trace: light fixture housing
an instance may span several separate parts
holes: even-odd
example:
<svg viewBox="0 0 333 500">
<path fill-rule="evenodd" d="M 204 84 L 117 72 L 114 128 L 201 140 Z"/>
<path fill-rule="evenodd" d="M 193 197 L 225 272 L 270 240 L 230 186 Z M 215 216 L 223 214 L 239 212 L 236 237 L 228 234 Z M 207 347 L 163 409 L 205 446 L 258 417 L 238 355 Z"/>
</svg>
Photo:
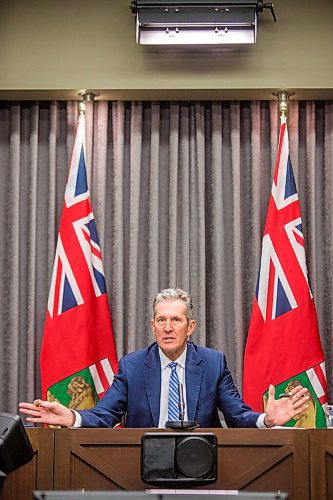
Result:
<svg viewBox="0 0 333 500">
<path fill-rule="evenodd" d="M 213 45 L 252 44 L 256 42 L 257 32 L 257 13 L 266 8 L 270 9 L 275 20 L 272 4 L 265 4 L 257 0 L 234 0 L 230 1 L 186 0 L 181 1 L 173 0 L 134 0 L 131 6 L 132 12 L 136 14 L 136 43 L 144 45 Z"/>
</svg>

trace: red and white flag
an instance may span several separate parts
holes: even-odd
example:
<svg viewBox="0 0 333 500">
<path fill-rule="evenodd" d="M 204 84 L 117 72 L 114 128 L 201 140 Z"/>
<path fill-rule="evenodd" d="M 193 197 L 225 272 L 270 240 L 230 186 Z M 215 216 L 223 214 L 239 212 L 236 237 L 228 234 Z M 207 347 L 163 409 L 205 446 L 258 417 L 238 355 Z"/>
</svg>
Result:
<svg viewBox="0 0 333 500">
<path fill-rule="evenodd" d="M 326 427 L 323 405 L 327 404 L 327 392 L 324 356 L 320 338 L 314 301 L 309 284 L 305 255 L 304 240 L 299 201 L 289 153 L 289 144 L 287 126 L 285 120 L 281 126 L 279 139 L 278 154 L 262 244 L 262 252 L 255 296 L 244 357 L 244 378 L 243 385 L 244 399 L 255 411 L 263 411 L 267 400 L 269 383 L 276 385 L 276 397 L 299 384 L 309 388 L 310 397 L 308 410 L 286 425 L 300 427 Z"/>
<path fill-rule="evenodd" d="M 91 207 L 87 179 L 85 159 L 85 117 L 80 116 L 77 128 L 68 174 L 52 277 L 50 288 L 40 357 L 41 365 L 42 397 L 50 401 L 56 400 L 73 409 L 92 408 L 111 384 L 118 365 L 107 294 L 101 254 L 94 217 Z"/>
</svg>

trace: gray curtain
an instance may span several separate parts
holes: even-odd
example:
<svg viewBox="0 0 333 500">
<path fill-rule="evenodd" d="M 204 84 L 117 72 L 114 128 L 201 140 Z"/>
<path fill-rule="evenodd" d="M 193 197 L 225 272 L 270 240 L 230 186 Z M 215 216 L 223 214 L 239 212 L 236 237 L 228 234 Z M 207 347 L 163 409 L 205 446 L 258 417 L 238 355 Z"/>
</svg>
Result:
<svg viewBox="0 0 333 500">
<path fill-rule="evenodd" d="M 101 244 L 118 355 L 143 347 L 153 339 L 149 329 L 152 298 L 161 287 L 180 286 L 193 294 L 198 328 L 193 338 L 196 342 L 225 352 L 236 383 L 241 390 L 243 356 L 258 270 L 262 237 L 276 156 L 279 122 L 277 102 L 99 102 L 87 104 L 87 164 L 92 204 Z M 16 412 L 19 400 L 30 400 L 40 395 L 39 356 L 48 292 L 69 160 L 78 115 L 76 102 L 1 102 L 0 107 L 0 219 L 2 234 L 0 241 L 0 326 L 1 338 L 0 361 L 0 410 Z M 329 386 L 332 401 L 333 233 L 333 102 L 291 101 L 288 118 L 291 154 L 301 205 L 310 280 L 317 307 L 321 335 L 326 357 Z"/>
</svg>

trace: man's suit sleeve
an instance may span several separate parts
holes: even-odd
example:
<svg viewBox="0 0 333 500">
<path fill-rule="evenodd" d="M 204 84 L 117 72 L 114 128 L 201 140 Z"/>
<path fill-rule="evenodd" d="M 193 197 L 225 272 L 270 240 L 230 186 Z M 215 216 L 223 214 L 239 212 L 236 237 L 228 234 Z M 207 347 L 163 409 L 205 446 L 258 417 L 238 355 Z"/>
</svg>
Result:
<svg viewBox="0 0 333 500">
<path fill-rule="evenodd" d="M 118 372 L 115 376 L 112 384 L 106 392 L 102 399 L 97 403 L 96 407 L 90 410 L 78 410 L 78 412 L 81 416 L 82 420 L 82 427 L 113 427 L 120 422 L 127 410 L 127 396 L 128 392 L 127 387 L 127 381 L 123 357 L 119 362 L 119 368 Z"/>
<path fill-rule="evenodd" d="M 226 359 L 224 354 L 221 354 L 220 361 L 220 378 L 218 386 L 218 396 L 219 408 L 224 415 L 226 423 L 228 427 L 256 427 L 260 413 L 255 412 L 247 405 L 243 401 L 233 381 L 232 376 L 228 368 Z"/>
</svg>

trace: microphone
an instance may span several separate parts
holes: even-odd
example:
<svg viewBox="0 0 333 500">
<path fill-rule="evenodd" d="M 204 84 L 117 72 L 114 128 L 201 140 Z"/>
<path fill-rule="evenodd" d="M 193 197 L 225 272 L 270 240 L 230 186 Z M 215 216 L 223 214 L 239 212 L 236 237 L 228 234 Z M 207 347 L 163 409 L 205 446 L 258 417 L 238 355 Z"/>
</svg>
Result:
<svg viewBox="0 0 333 500">
<path fill-rule="evenodd" d="M 180 421 L 184 421 L 185 407 L 184 397 L 183 392 L 183 385 L 181 382 L 179 385 L 179 419 Z"/>
<path fill-rule="evenodd" d="M 179 382 L 179 421 L 167 421 L 166 424 L 166 428 L 177 429 L 193 429 L 200 426 L 198 424 L 196 421 L 186 421 L 184 420 L 185 408 L 185 404 L 183 392 L 183 384 Z"/>
</svg>

